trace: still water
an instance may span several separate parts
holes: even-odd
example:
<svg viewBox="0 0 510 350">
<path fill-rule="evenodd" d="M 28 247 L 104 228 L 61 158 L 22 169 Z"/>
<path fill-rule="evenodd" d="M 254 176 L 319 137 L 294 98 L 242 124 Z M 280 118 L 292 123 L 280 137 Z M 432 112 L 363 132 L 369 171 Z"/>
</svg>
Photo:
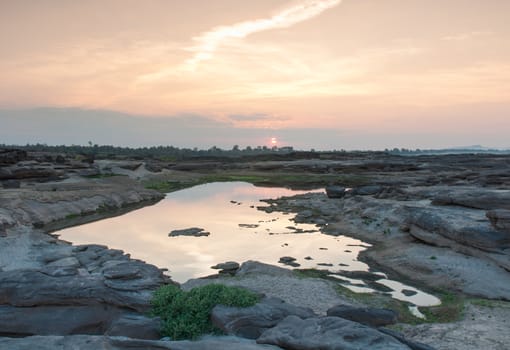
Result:
<svg viewBox="0 0 510 350">
<path fill-rule="evenodd" d="M 54 233 L 75 244 L 103 244 L 109 247 L 126 251 L 133 257 L 169 270 L 168 274 L 176 281 L 183 282 L 191 278 L 206 276 L 215 273 L 210 267 L 220 262 L 254 260 L 277 265 L 280 257 L 287 256 L 295 257 L 301 268 L 322 268 L 333 272 L 337 270 L 364 271 L 368 270 L 368 266 L 357 259 L 358 253 L 370 246 L 359 240 L 343 236 L 331 236 L 320 233 L 317 226 L 309 224 L 297 224 L 292 221 L 293 215 L 285 215 L 279 212 L 267 213 L 256 206 L 267 206 L 259 200 L 304 193 L 283 188 L 264 188 L 241 182 L 229 182 L 227 183 L 211 183 L 170 193 L 159 203 L 120 216 L 62 230 Z M 169 238 L 168 234 L 173 230 L 185 229 L 191 227 L 198 227 L 210 232 L 210 236 L 196 237 L 181 236 Z M 417 291 L 418 295 L 404 299 L 419 305 L 428 305 L 436 303 L 427 294 Z M 396 289 L 394 297 L 400 296 Z M 305 233 L 296 233 L 297 229 Z M 407 287 L 402 285 L 395 289 Z"/>
</svg>

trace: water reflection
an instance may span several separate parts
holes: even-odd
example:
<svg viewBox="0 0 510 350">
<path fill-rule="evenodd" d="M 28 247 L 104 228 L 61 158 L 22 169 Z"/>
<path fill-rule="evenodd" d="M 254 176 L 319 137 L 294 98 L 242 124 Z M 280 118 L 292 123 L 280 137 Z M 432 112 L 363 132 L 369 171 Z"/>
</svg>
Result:
<svg viewBox="0 0 510 350">
<path fill-rule="evenodd" d="M 276 212 L 269 213 L 255 208 L 267 205 L 259 200 L 303 193 L 282 188 L 263 188 L 240 182 L 206 184 L 168 194 L 165 199 L 155 205 L 130 212 L 124 215 L 62 230 L 57 233 L 64 239 L 77 244 L 102 244 L 129 252 L 133 258 L 141 259 L 162 268 L 167 268 L 173 280 L 180 282 L 217 273 L 209 267 L 221 262 L 254 260 L 277 265 L 280 257 L 291 256 L 303 268 L 325 269 L 332 272 L 345 271 L 368 271 L 369 267 L 357 259 L 359 253 L 371 246 L 359 240 L 343 236 L 332 236 L 321 234 L 315 225 L 294 223 L 292 219 L 296 215 Z M 393 298 L 403 300 L 419 306 L 436 305 L 440 303 L 438 299 L 430 295 L 382 276 L 377 282 L 388 289 L 385 293 L 391 294 Z M 355 292 L 364 293 L 379 292 L 362 280 L 333 274 L 341 284 Z M 206 237 L 168 236 L 170 231 L 198 227 L 211 233 Z M 414 290 L 416 295 L 405 295 L 402 290 Z"/>
<path fill-rule="evenodd" d="M 168 268 L 173 279 L 180 282 L 193 278 L 216 273 L 209 267 L 220 262 L 229 261 L 241 262 L 252 259 L 276 265 L 281 256 L 292 256 L 304 268 L 336 268 L 358 270 L 368 268 L 364 263 L 357 261 L 358 253 L 365 248 L 362 241 L 342 236 L 336 237 L 320 234 L 316 226 L 308 224 L 297 224 L 290 220 L 295 216 L 280 213 L 268 213 L 255 209 L 263 204 L 259 199 L 272 198 L 303 193 L 282 188 L 263 188 L 240 182 L 206 184 L 168 194 L 165 199 L 155 205 L 137 210 L 120 216 L 66 229 L 56 233 L 61 235 L 63 239 L 79 244 L 96 243 L 129 252 L 133 258 L 141 259 L 163 268 Z M 209 237 L 167 237 L 170 230 L 200 227 L 211 233 Z M 318 264 L 332 264 L 334 267 L 322 266 Z M 295 234 L 296 230 L 306 232 Z"/>
</svg>

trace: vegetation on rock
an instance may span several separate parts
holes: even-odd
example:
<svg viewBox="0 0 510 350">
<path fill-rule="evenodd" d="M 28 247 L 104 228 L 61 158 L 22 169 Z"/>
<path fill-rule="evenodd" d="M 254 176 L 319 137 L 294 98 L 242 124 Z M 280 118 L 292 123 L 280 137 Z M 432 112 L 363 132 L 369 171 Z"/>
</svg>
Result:
<svg viewBox="0 0 510 350">
<path fill-rule="evenodd" d="M 163 286 L 156 291 L 151 302 L 153 315 L 161 317 L 162 321 L 162 334 L 169 337 L 174 340 L 189 339 L 195 339 L 203 334 L 220 332 L 210 323 L 210 314 L 213 307 L 220 304 L 223 305 L 237 307 L 247 307 L 255 305 L 259 299 L 257 295 L 245 289 L 217 284 L 211 284 L 202 287 L 198 287 L 186 292 L 174 285 Z"/>
</svg>

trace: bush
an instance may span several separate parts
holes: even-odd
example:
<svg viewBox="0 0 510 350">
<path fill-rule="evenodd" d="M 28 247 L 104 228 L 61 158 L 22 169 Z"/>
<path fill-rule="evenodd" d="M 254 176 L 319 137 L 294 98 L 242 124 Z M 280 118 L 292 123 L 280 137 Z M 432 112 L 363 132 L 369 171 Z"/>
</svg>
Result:
<svg viewBox="0 0 510 350">
<path fill-rule="evenodd" d="M 257 303 L 258 299 L 257 295 L 244 289 L 217 284 L 212 284 L 201 287 L 197 287 L 187 292 L 182 291 L 179 287 L 172 285 L 163 286 L 156 291 L 151 302 L 153 315 L 161 317 L 163 321 L 162 334 L 175 340 L 186 339 L 194 339 L 203 334 L 220 332 L 210 323 L 210 314 L 213 307 L 219 304 L 237 307 L 246 307 L 251 306 Z"/>
</svg>

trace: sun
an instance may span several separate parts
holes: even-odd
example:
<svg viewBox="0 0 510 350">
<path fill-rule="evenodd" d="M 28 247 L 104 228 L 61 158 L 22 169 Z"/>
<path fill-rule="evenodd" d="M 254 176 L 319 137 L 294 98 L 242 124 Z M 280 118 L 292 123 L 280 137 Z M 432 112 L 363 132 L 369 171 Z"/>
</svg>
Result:
<svg viewBox="0 0 510 350">
<path fill-rule="evenodd" d="M 277 146 L 278 141 L 276 137 L 272 137 L 270 141 L 270 142 L 272 146 Z"/>
</svg>

